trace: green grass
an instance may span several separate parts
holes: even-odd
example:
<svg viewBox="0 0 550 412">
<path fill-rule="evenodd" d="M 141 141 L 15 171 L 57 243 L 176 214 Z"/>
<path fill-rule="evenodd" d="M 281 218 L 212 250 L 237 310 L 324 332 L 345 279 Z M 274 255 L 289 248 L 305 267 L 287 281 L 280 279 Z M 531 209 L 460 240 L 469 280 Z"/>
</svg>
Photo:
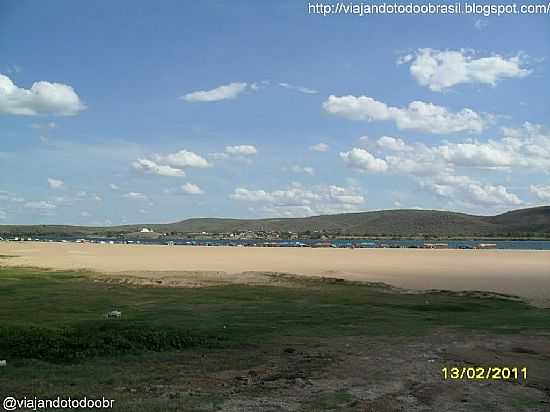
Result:
<svg viewBox="0 0 550 412">
<path fill-rule="evenodd" d="M 550 332 L 550 311 L 535 308 L 518 301 L 445 293 L 401 294 L 381 285 L 352 284 L 345 282 L 286 277 L 283 286 L 260 286 L 230 285 L 199 288 L 173 288 L 130 286 L 93 281 L 89 273 L 74 271 L 50 271 L 41 269 L 0 267 L 0 359 L 8 359 L 8 367 L 0 368 L 0 395 L 56 397 L 63 394 L 75 397 L 91 396 L 117 399 L 116 410 L 131 411 L 219 410 L 224 398 L 214 387 L 196 394 L 176 393 L 173 400 L 142 390 L 158 385 L 172 386 L 176 382 L 186 388 L 186 368 L 203 368 L 201 356 L 220 356 L 219 362 L 208 362 L 208 372 L 249 369 L 262 362 L 261 353 L 245 351 L 250 345 L 281 344 L 281 350 L 295 340 L 311 337 L 310 343 L 321 337 L 359 336 L 418 336 L 453 330 L 463 333 L 513 333 L 546 334 Z M 354 401 L 345 391 L 318 395 L 303 406 L 308 410 L 338 410 Z M 120 320 L 106 320 L 105 313 L 113 309 L 123 311 Z M 219 348 L 227 351 L 220 355 Z"/>
<path fill-rule="evenodd" d="M 448 294 L 400 294 L 379 286 L 320 281 L 312 279 L 293 279 L 295 287 L 230 285 L 201 288 L 165 288 L 116 285 L 92 281 L 86 272 L 50 271 L 36 269 L 0 268 L 0 352 L 16 358 L 33 358 L 51 361 L 74 361 L 88 357 L 145 351 L 162 351 L 189 347 L 252 344 L 284 336 L 405 335 L 429 334 L 441 327 L 449 327 L 477 333 L 543 333 L 550 328 L 550 311 L 534 308 L 522 302 Z M 106 320 L 104 314 L 114 308 L 121 310 L 124 316 L 119 320 Z"/>
<path fill-rule="evenodd" d="M 348 405 L 352 403 L 354 399 L 352 395 L 344 391 L 336 391 L 338 392 L 326 393 L 319 396 L 315 399 L 307 403 L 304 408 L 305 411 L 340 411 Z"/>
</svg>

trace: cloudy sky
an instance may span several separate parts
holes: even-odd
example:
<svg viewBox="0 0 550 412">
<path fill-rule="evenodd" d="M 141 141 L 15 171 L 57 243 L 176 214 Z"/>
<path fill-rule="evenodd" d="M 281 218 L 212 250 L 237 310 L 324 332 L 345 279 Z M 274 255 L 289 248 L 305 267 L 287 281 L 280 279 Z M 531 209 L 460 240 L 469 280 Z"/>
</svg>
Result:
<svg viewBox="0 0 550 412">
<path fill-rule="evenodd" d="M 203 1 L 40 2 L 5 0 L 0 3 L 0 223 L 116 224 L 138 222 L 169 222 L 191 217 L 260 217 L 291 216 L 401 208 L 433 208 L 485 214 L 550 203 L 550 42 L 550 24 L 547 16 L 333 16 L 308 15 L 307 2 Z"/>
</svg>

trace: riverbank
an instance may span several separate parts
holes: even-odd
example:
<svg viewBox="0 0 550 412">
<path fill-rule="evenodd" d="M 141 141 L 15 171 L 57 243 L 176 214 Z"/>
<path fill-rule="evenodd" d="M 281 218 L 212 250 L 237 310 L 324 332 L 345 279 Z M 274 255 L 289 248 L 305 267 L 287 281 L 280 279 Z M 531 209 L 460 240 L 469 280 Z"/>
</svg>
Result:
<svg viewBox="0 0 550 412">
<path fill-rule="evenodd" d="M 335 277 L 353 281 L 383 282 L 401 288 L 423 290 L 475 290 L 517 295 L 539 306 L 550 307 L 550 251 L 500 250 L 440 250 L 418 249 L 372 249 L 256 248 L 183 246 L 86 244 L 29 242 L 0 242 L 0 255 L 13 256 L 2 260 L 2 265 L 30 266 L 59 269 L 87 269 L 116 276 L 146 276 L 154 279 L 170 273 L 172 278 L 185 280 L 189 273 L 219 273 L 223 278 L 238 274 L 253 277 L 253 272 L 272 272 L 316 276 Z"/>
</svg>

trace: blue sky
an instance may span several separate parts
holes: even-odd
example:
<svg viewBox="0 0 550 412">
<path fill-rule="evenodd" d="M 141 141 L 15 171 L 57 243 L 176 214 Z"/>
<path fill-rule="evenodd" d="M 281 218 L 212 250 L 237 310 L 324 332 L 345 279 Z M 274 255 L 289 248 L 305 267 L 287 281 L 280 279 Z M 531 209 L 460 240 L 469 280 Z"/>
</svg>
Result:
<svg viewBox="0 0 550 412">
<path fill-rule="evenodd" d="M 383 16 L 309 15 L 307 2 L 203 1 L 32 2 L 0 1 L 0 223 L 116 224 L 138 222 L 169 222 L 191 217 L 249 217 L 296 216 L 396 208 L 433 208 L 485 214 L 550 203 L 550 117 L 549 92 L 550 22 L 547 15 L 482 16 L 478 15 Z"/>
</svg>

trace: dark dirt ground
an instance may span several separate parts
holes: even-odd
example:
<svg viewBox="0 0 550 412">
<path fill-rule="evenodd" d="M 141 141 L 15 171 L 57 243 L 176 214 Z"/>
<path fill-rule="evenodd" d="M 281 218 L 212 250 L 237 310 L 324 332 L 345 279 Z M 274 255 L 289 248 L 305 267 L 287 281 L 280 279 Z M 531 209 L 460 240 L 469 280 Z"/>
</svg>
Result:
<svg viewBox="0 0 550 412">
<path fill-rule="evenodd" d="M 523 411 L 539 412 L 550 411 L 550 337 L 533 336 L 459 336 L 442 334 L 434 336 L 415 338 L 353 337 L 320 339 L 313 345 L 306 338 L 301 341 L 294 338 L 292 343 L 273 343 L 260 347 L 251 347 L 246 350 L 218 350 L 188 354 L 165 360 L 168 380 L 134 388 L 116 388 L 117 392 L 138 393 L 153 398 L 165 398 L 167 403 L 183 405 L 181 410 L 265 411 L 358 411 L 381 412 L 405 411 L 409 412 L 442 411 L 456 412 Z M 528 367 L 528 376 L 526 381 L 472 381 L 443 380 L 441 367 L 462 366 L 487 366 Z"/>
</svg>

